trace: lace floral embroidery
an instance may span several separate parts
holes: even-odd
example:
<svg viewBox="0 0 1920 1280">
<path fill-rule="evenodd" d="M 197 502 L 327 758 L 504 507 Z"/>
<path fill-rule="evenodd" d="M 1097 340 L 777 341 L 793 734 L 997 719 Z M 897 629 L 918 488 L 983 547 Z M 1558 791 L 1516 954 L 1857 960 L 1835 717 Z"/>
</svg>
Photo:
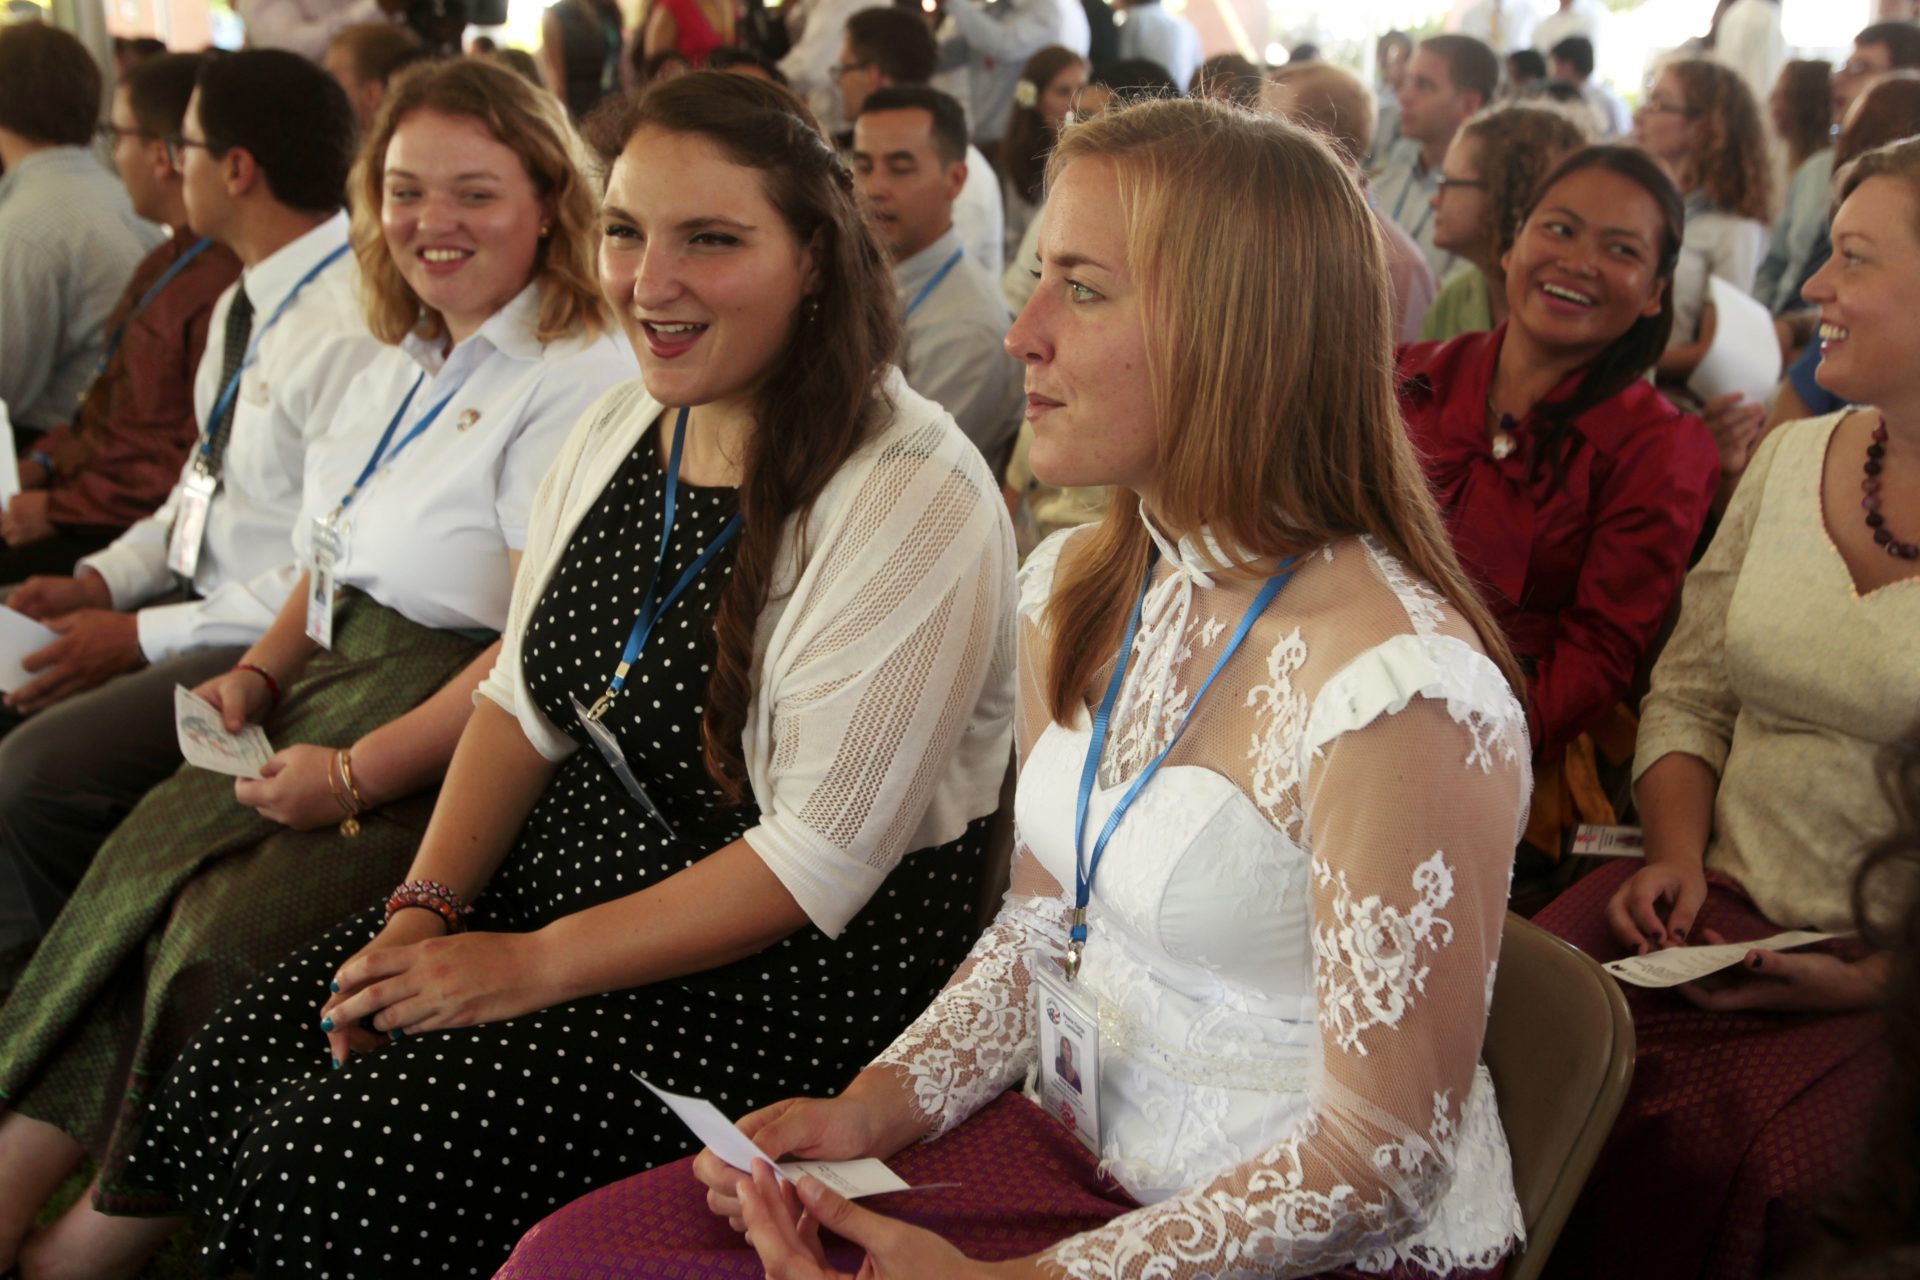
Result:
<svg viewBox="0 0 1920 1280">
<path fill-rule="evenodd" d="M 1034 1028 L 1026 954 L 1037 949 L 1055 950 L 1065 935 L 1071 903 L 1063 898 L 1010 901 L 973 947 L 959 977 L 871 1064 L 899 1068 L 911 1079 L 915 1105 L 933 1124 L 929 1136 L 947 1132 L 1006 1089 L 1023 1073 L 1034 1052 Z"/>
<path fill-rule="evenodd" d="M 1397 1026 L 1418 994 L 1424 994 L 1428 972 L 1427 952 L 1452 942 L 1454 926 L 1437 914 L 1454 898 L 1454 878 L 1440 851 L 1416 867 L 1411 880 L 1419 900 L 1405 912 L 1373 895 L 1354 900 L 1344 870 L 1336 872 L 1324 860 L 1314 859 L 1314 874 L 1321 887 L 1333 885 L 1332 923 L 1314 930 L 1314 950 L 1320 961 L 1321 1015 L 1332 1027 L 1332 1039 L 1342 1050 L 1366 1056 L 1363 1034 L 1377 1026 Z"/>
<path fill-rule="evenodd" d="M 1306 815 L 1295 802 L 1301 775 L 1298 747 L 1310 709 L 1307 698 L 1293 688 L 1293 676 L 1307 660 L 1307 648 L 1297 627 L 1274 646 L 1266 659 L 1268 682 L 1250 689 L 1246 704 L 1266 720 L 1251 737 L 1251 785 L 1254 802 L 1289 838 L 1300 841 Z"/>
</svg>

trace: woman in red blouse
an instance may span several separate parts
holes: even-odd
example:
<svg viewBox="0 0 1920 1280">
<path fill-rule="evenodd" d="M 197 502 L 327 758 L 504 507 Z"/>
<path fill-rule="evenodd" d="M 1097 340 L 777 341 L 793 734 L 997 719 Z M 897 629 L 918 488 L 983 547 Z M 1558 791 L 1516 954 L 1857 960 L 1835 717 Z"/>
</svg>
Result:
<svg viewBox="0 0 1920 1280">
<path fill-rule="evenodd" d="M 1525 213 L 1514 245 L 1502 260 L 1510 317 L 1505 326 L 1445 342 L 1408 345 L 1399 352 L 1403 411 L 1461 558 L 1528 672 L 1529 724 L 1539 761 L 1550 767 L 1621 701 L 1662 626 L 1710 507 L 1720 472 L 1713 436 L 1698 418 L 1674 408 L 1645 378 L 1664 348 L 1672 320 L 1671 280 L 1682 238 L 1683 206 L 1670 180 L 1638 150 L 1593 146 L 1574 154 L 1549 174 Z"/>
</svg>

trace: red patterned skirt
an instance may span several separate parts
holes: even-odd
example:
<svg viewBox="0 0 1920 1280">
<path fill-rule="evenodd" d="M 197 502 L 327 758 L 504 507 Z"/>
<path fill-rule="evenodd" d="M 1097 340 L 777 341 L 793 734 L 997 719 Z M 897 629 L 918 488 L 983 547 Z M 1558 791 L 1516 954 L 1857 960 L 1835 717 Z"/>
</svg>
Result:
<svg viewBox="0 0 1920 1280">
<path fill-rule="evenodd" d="M 1638 1046 L 1632 1089 L 1604 1151 L 1552 1254 L 1547 1274 L 1556 1279 L 1634 1277 L 1638 1280 L 1742 1280 L 1775 1271 L 1798 1248 L 1816 1205 L 1846 1183 L 1890 1067 L 1880 1014 L 1715 1013 L 1699 1010 L 1673 991 L 1624 987 L 1634 1017 Z M 1603 963 L 1625 955 L 1605 924 L 1605 907 L 1613 893 L 1642 863 L 1628 860 L 1583 878 L 1533 919 Z M 1737 884 L 1710 876 L 1708 898 L 1691 932 L 1710 926 L 1731 942 L 1756 940 L 1783 930 L 1763 917 Z"/>
<path fill-rule="evenodd" d="M 1091 1155 L 1066 1129 L 1016 1092 L 1008 1092 L 944 1138 L 904 1149 L 887 1163 L 909 1184 L 959 1183 L 951 1188 L 862 1199 L 860 1204 L 937 1233 L 970 1257 L 991 1262 L 1035 1254 L 1076 1233 L 1094 1229 L 1137 1206 L 1124 1190 L 1100 1173 Z M 561 1209 L 529 1231 L 495 1280 L 624 1280 L 628 1278 L 761 1280 L 763 1272 L 756 1253 L 706 1207 L 704 1190 L 685 1159 L 603 1188 Z M 858 1271 L 862 1255 L 856 1247 L 827 1236 L 830 1265 L 849 1273 Z M 1399 1267 L 1369 1280 L 1432 1280 L 1425 1270 Z M 1499 1280 L 1503 1264 L 1487 1271 L 1456 1272 L 1447 1280 Z M 1361 1280 L 1363 1273 L 1343 1268 L 1322 1280 Z"/>
</svg>

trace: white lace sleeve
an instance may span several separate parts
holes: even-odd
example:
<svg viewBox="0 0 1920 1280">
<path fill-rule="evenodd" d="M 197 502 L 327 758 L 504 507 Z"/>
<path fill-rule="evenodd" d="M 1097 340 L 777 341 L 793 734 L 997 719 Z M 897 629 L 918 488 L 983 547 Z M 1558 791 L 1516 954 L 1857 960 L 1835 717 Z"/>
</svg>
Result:
<svg viewBox="0 0 1920 1280">
<path fill-rule="evenodd" d="M 1529 785 L 1523 723 L 1501 685 L 1502 705 L 1469 707 L 1433 690 L 1354 707 L 1347 726 L 1316 749 L 1303 745 L 1301 794 L 1305 840 L 1313 858 L 1311 916 L 1318 1017 L 1307 1098 L 1296 1116 L 1261 1154 L 1206 1184 L 1126 1215 L 1050 1250 L 1048 1261 L 1075 1278 L 1297 1277 L 1348 1264 L 1379 1271 L 1411 1253 L 1441 1272 L 1458 1265 L 1491 1265 L 1494 1257 L 1430 1256 L 1417 1242 L 1462 1160 L 1506 1158 L 1490 1092 L 1475 1090 L 1514 845 Z M 1488 716 L 1502 728 L 1489 751 Z"/>
<path fill-rule="evenodd" d="M 1063 951 L 1071 902 L 1065 891 L 1024 846 L 1016 843 L 1009 891 L 1000 910 L 942 993 L 871 1065 L 895 1067 L 908 1079 L 915 1108 L 930 1121 L 929 1135 L 947 1132 L 1022 1078 L 1033 1057 L 1035 1038 L 1027 956 L 1036 949 L 1053 955 Z M 1015 729 L 1021 761 L 1048 721 L 1040 683 L 1046 657 L 1040 619 L 1059 552 L 1069 532 L 1044 540 L 1022 568 Z"/>
</svg>

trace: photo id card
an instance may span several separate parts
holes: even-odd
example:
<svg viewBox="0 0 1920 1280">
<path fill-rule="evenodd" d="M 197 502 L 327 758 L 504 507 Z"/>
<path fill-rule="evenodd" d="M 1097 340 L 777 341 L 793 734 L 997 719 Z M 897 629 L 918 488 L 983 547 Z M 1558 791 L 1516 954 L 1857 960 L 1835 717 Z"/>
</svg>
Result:
<svg viewBox="0 0 1920 1280">
<path fill-rule="evenodd" d="M 190 467 L 180 487 L 180 494 L 169 535 L 167 561 L 167 569 L 189 580 L 194 577 L 203 542 L 212 500 L 218 486 L 217 478 L 197 466 Z"/>
<path fill-rule="evenodd" d="M 321 647 L 330 650 L 334 609 L 336 598 L 335 567 L 345 550 L 344 535 L 332 519 L 316 518 L 313 522 L 306 616 L 306 635 Z"/>
<path fill-rule="evenodd" d="M 591 711 L 570 694 L 570 700 L 580 723 L 602 756 L 628 791 L 642 806 L 650 817 L 657 822 L 670 838 L 675 837 L 674 829 L 651 799 L 645 788 L 633 774 L 618 740 L 606 726 L 592 716 Z"/>
<path fill-rule="evenodd" d="M 1099 1120 L 1099 1040 L 1097 996 L 1069 981 L 1056 958 L 1035 953 L 1029 957 L 1037 1005 L 1039 1033 L 1037 1087 L 1043 1108 L 1070 1129 L 1097 1157 L 1101 1151 Z"/>
</svg>

